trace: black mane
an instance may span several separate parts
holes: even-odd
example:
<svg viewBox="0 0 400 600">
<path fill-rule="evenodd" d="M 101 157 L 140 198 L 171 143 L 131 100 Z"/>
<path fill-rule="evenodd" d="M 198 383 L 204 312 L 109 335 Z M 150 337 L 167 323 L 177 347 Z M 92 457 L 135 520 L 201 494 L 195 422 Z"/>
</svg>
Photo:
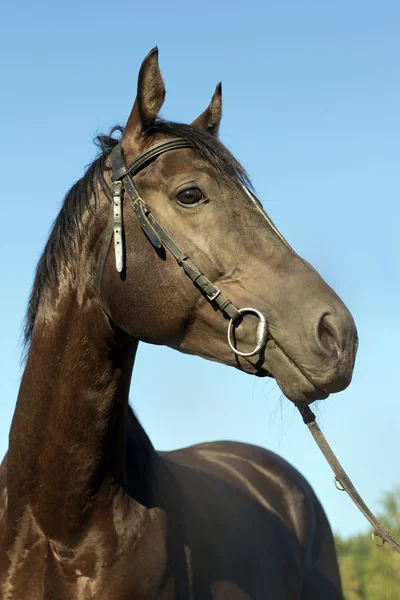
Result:
<svg viewBox="0 0 400 600">
<path fill-rule="evenodd" d="M 93 210 L 97 205 L 96 189 L 100 188 L 111 201 L 111 192 L 103 173 L 110 168 L 106 163 L 112 149 L 119 141 L 113 134 L 123 132 L 123 127 L 117 126 L 112 129 L 108 135 L 100 135 L 95 138 L 95 143 L 100 148 L 100 153 L 87 170 L 83 177 L 75 183 L 66 195 L 61 209 L 51 228 L 48 240 L 42 255 L 38 263 L 26 314 L 24 329 L 24 338 L 25 346 L 29 345 L 41 296 L 44 289 L 58 282 L 60 264 L 64 261 L 73 242 L 82 229 L 82 217 L 87 210 Z M 218 139 L 204 130 L 189 125 L 158 120 L 147 132 L 148 137 L 162 134 L 173 137 L 181 137 L 187 140 L 198 156 L 212 164 L 220 175 L 241 184 L 251 187 L 247 173 L 240 164 Z"/>
</svg>

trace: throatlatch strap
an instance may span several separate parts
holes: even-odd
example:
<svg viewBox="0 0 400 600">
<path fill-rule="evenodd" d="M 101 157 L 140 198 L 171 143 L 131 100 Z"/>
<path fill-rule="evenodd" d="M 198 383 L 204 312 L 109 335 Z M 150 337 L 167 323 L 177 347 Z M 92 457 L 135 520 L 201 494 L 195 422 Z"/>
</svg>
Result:
<svg viewBox="0 0 400 600">
<path fill-rule="evenodd" d="M 389 543 L 396 551 L 400 553 L 400 545 L 381 524 L 366 504 L 358 492 L 337 458 L 318 425 L 314 414 L 307 405 L 297 407 L 304 421 L 321 451 L 335 475 L 335 479 L 348 494 L 358 508 L 374 528 L 373 539 L 375 533 L 384 542 Z"/>
</svg>

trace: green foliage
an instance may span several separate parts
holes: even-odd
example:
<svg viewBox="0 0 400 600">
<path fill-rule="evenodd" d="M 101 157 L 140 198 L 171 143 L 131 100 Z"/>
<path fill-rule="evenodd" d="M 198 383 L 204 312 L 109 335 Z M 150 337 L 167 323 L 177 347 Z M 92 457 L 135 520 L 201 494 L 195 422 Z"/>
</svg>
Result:
<svg viewBox="0 0 400 600">
<path fill-rule="evenodd" d="M 400 555 L 386 543 L 383 547 L 378 547 L 372 542 L 371 533 L 344 539 L 339 536 L 335 536 L 335 542 L 338 553 L 344 593 L 346 600 L 400 600 Z M 383 508 L 379 518 L 383 525 L 397 541 L 400 540 L 400 489 L 384 495 L 381 503 Z"/>
</svg>

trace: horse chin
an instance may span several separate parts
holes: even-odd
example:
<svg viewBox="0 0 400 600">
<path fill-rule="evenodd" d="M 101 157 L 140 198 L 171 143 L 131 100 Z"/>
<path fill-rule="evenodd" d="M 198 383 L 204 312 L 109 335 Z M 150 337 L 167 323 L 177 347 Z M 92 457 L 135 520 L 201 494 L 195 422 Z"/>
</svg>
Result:
<svg viewBox="0 0 400 600">
<path fill-rule="evenodd" d="M 306 404 L 310 404 L 317 400 L 325 400 L 330 394 L 316 387 L 303 376 L 299 371 L 300 376 L 296 380 L 294 379 L 290 380 L 275 378 L 280 388 L 285 396 L 296 405 Z"/>
<path fill-rule="evenodd" d="M 309 404 L 317 400 L 325 399 L 330 395 L 316 386 L 308 379 L 291 359 L 271 340 L 267 344 L 264 360 L 260 363 L 252 364 L 253 370 L 253 374 L 258 377 L 271 377 L 275 379 L 279 387 L 285 396 L 291 401 L 296 404 Z"/>
</svg>

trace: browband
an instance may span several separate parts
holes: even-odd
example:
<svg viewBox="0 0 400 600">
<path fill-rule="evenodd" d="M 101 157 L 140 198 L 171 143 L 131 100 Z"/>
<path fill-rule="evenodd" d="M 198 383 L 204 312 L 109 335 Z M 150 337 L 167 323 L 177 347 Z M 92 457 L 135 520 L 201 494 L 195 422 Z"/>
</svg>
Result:
<svg viewBox="0 0 400 600">
<path fill-rule="evenodd" d="M 182 138 L 176 138 L 165 142 L 161 142 L 147 149 L 127 165 L 126 166 L 121 144 L 119 144 L 113 148 L 112 155 L 113 166 L 112 179 L 111 177 L 112 182 L 120 180 L 125 175 L 129 174 L 133 176 L 144 166 L 148 164 L 152 160 L 161 154 L 172 150 L 191 147 L 189 143 Z"/>
</svg>

